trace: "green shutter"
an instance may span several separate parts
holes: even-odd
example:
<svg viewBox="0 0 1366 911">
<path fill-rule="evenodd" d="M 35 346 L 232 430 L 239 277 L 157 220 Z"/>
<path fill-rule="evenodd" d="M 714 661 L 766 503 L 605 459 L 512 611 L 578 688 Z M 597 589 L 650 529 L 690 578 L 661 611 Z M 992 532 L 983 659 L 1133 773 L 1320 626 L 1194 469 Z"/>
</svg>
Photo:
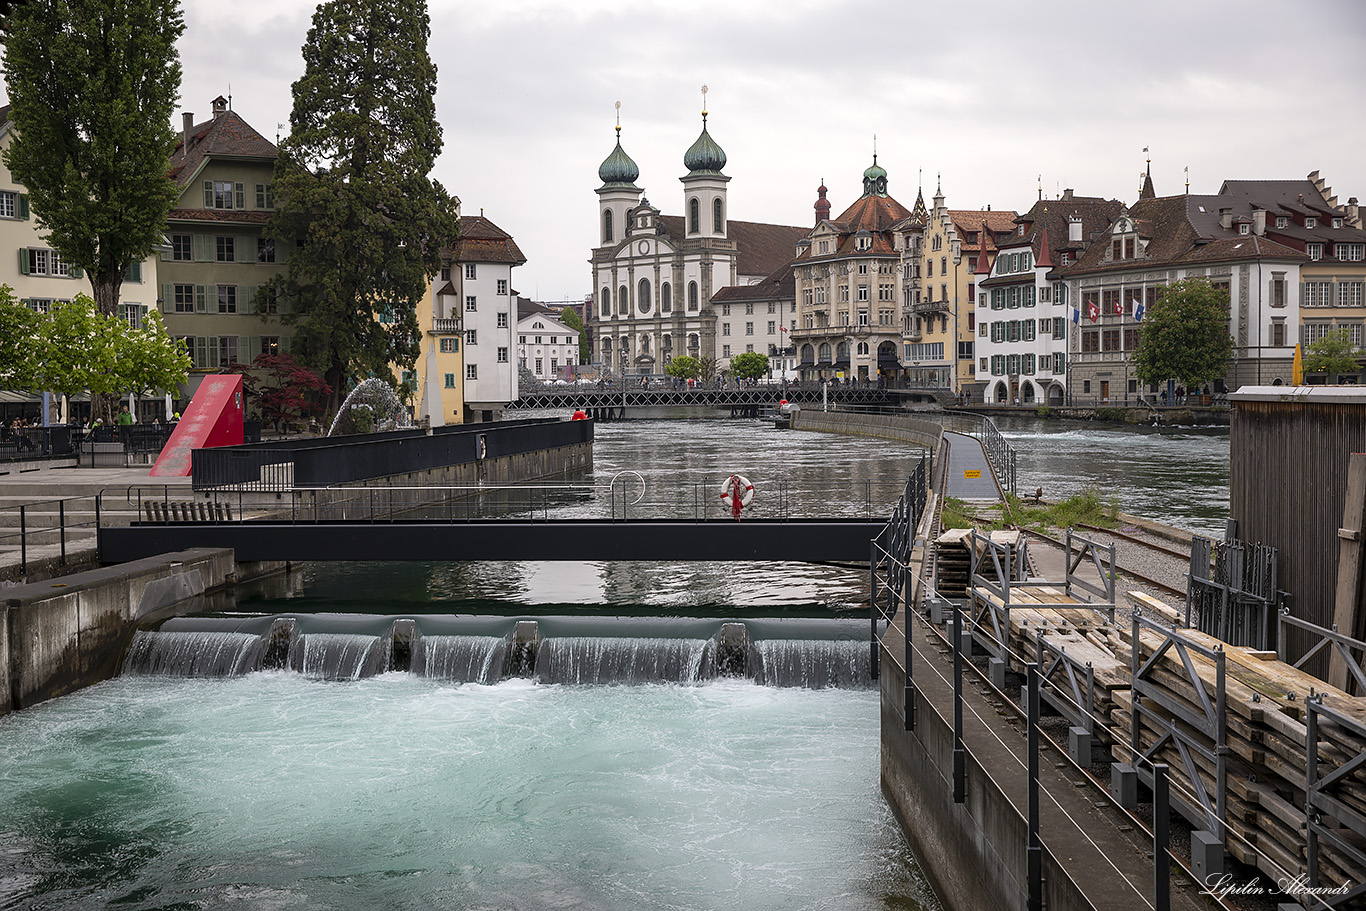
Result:
<svg viewBox="0 0 1366 911">
<path fill-rule="evenodd" d="M 266 208 L 265 203 L 265 184 L 255 184 L 256 206 L 257 209 L 262 209 Z"/>
<path fill-rule="evenodd" d="M 204 234 L 193 234 L 193 247 L 194 261 L 203 262 L 213 261 L 214 257 L 213 240 L 211 236 Z"/>
<path fill-rule="evenodd" d="M 234 187 L 235 193 L 235 208 L 240 209 L 245 209 L 245 196 L 243 183 L 235 183 Z"/>
<path fill-rule="evenodd" d="M 20 219 L 24 220 L 28 220 L 30 216 L 29 205 L 29 197 L 25 194 L 18 194 L 18 214 Z"/>
<path fill-rule="evenodd" d="M 84 271 L 81 267 L 77 266 L 73 266 L 70 273 L 72 277 L 78 279 L 84 277 Z"/>
<path fill-rule="evenodd" d="M 125 270 L 124 276 L 124 280 L 128 282 L 139 283 L 142 281 L 141 274 L 141 262 L 136 260 L 130 262 Z"/>
<path fill-rule="evenodd" d="M 29 275 L 31 270 L 29 252 L 27 248 L 22 248 L 18 251 L 19 257 L 19 270 L 22 275 Z"/>
<path fill-rule="evenodd" d="M 195 301 L 195 312 L 200 313 L 208 312 L 208 286 L 204 285 L 195 285 L 194 295 Z"/>
<path fill-rule="evenodd" d="M 257 313 L 257 307 L 255 299 L 257 288 L 256 286 L 238 286 L 238 304 L 239 312 L 245 314 L 253 314 Z"/>
<path fill-rule="evenodd" d="M 212 181 L 207 180 L 203 181 L 204 208 L 213 208 L 214 204 L 214 200 L 213 185 Z"/>
<path fill-rule="evenodd" d="M 169 312 L 174 312 L 174 285 L 169 283 L 163 283 L 161 290 L 161 299 L 158 309 L 164 313 Z"/>
<path fill-rule="evenodd" d="M 279 350 L 281 354 L 290 352 L 292 347 L 292 337 L 288 336 L 281 336 L 279 339 Z"/>
</svg>

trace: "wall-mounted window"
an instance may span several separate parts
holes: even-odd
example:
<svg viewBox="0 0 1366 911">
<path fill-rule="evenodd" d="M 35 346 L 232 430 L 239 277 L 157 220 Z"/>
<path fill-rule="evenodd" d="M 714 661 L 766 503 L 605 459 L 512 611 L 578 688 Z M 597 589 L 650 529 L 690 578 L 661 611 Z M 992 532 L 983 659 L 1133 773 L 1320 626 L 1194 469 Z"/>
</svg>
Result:
<svg viewBox="0 0 1366 911">
<path fill-rule="evenodd" d="M 720 197 L 715 197 L 713 201 L 713 233 L 718 234 L 724 234 L 723 204 Z"/>
<path fill-rule="evenodd" d="M 496 293 L 499 295 L 504 295 L 508 294 L 508 280 L 504 279 L 498 279 L 496 285 Z"/>
<path fill-rule="evenodd" d="M 466 364 L 466 380 L 478 380 L 478 369 L 477 364 Z"/>
<path fill-rule="evenodd" d="M 236 261 L 235 254 L 235 237 L 231 236 L 217 236 L 215 239 L 215 257 L 218 262 L 232 262 Z"/>
<path fill-rule="evenodd" d="M 613 212 L 609 209 L 603 210 L 603 223 L 602 238 L 604 244 L 614 241 L 613 220 Z"/>
<path fill-rule="evenodd" d="M 237 285 L 221 284 L 217 286 L 217 312 L 221 314 L 237 313 Z"/>
<path fill-rule="evenodd" d="M 1323 259 L 1323 249 L 1324 245 L 1321 243 L 1308 243 L 1306 251 L 1309 257 L 1313 261 L 1317 261 Z"/>
<path fill-rule="evenodd" d="M 263 237 L 257 237 L 257 263 L 275 263 L 276 259 L 275 240 Z"/>
<path fill-rule="evenodd" d="M 700 232 L 700 204 L 697 198 L 696 197 L 689 199 L 689 233 L 695 234 Z"/>
<path fill-rule="evenodd" d="M 699 305 L 698 292 L 698 286 L 696 282 L 689 282 L 688 289 L 688 310 L 693 311 L 698 310 Z M 692 347 L 691 340 L 690 347 Z"/>
<path fill-rule="evenodd" d="M 245 201 L 244 184 L 227 181 L 217 181 L 205 180 L 203 184 L 204 200 L 204 207 L 215 209 L 245 209 Z"/>
<path fill-rule="evenodd" d="M 473 329 L 468 329 L 465 333 L 465 343 L 467 347 L 472 346 L 477 344 L 477 330 Z"/>
<path fill-rule="evenodd" d="M 508 363 L 508 355 L 509 349 L 505 346 L 501 346 L 497 348 L 497 361 L 500 363 Z"/>
<path fill-rule="evenodd" d="M 465 278 L 469 280 L 475 280 L 477 277 L 477 271 L 476 264 L 470 263 L 465 265 Z"/>
<path fill-rule="evenodd" d="M 439 340 L 439 351 L 446 354 L 455 353 L 459 350 L 458 345 L 458 339 L 453 337 L 446 337 Z"/>
<path fill-rule="evenodd" d="M 671 284 L 667 282 L 662 282 L 660 288 L 660 307 L 661 311 L 666 313 L 671 312 L 672 307 L 671 300 Z"/>
<path fill-rule="evenodd" d="M 256 209 L 271 209 L 275 208 L 273 196 L 273 184 L 255 184 Z"/>
<path fill-rule="evenodd" d="M 467 295 L 465 302 L 465 310 L 468 312 L 477 312 L 477 296 L 473 295 Z"/>
</svg>

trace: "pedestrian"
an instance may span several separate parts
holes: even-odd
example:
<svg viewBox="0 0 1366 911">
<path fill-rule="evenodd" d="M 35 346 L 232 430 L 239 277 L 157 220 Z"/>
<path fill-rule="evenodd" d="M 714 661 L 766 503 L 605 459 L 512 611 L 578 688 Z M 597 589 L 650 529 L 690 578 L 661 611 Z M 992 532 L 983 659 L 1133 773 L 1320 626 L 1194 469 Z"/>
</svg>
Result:
<svg viewBox="0 0 1366 911">
<path fill-rule="evenodd" d="M 134 417 L 126 404 L 121 406 L 121 410 L 117 417 L 116 422 L 119 427 L 131 426 L 135 422 Z"/>
</svg>

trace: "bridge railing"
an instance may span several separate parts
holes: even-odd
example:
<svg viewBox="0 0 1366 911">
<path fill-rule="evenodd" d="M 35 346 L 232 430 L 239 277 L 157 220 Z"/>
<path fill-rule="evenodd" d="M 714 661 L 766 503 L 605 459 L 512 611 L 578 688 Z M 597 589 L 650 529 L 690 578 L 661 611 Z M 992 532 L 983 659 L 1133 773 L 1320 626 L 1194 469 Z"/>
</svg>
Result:
<svg viewBox="0 0 1366 911">
<path fill-rule="evenodd" d="M 975 437 L 980 440 L 1003 488 L 1013 494 L 1017 492 L 1017 459 L 1015 451 L 989 416 L 969 412 L 945 411 L 942 415 L 943 429 Z"/>
</svg>

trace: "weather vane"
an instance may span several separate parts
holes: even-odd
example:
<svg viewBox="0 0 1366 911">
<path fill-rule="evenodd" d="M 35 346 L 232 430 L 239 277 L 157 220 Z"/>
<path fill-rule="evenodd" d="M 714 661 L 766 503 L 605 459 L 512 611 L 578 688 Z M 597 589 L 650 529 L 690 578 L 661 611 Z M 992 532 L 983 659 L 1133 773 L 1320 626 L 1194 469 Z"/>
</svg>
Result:
<svg viewBox="0 0 1366 911">
<path fill-rule="evenodd" d="M 703 84 L 701 87 L 702 101 L 702 115 L 705 119 L 708 113 L 707 109 L 706 96 L 709 90 L 707 85 Z"/>
<path fill-rule="evenodd" d="M 616 118 L 616 125 L 615 127 L 618 137 L 621 129 L 620 124 L 620 115 L 621 103 L 619 100 L 615 102 Z"/>
</svg>

